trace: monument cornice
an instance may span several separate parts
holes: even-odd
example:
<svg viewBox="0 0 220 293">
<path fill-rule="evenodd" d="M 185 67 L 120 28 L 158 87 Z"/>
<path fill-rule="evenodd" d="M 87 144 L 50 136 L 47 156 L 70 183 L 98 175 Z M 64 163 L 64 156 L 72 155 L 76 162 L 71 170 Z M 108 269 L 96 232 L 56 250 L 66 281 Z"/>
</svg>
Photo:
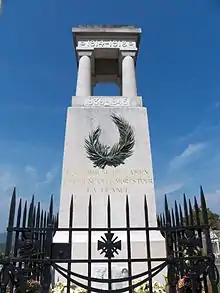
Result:
<svg viewBox="0 0 220 293">
<path fill-rule="evenodd" d="M 136 51 L 135 58 L 138 54 L 139 47 L 141 35 L 141 29 L 134 26 L 121 26 L 107 25 L 103 26 L 99 25 L 87 25 L 85 26 L 81 26 L 72 28 L 73 37 L 73 41 L 75 50 L 76 58 L 79 59 L 79 50 L 95 50 L 108 49 L 113 51 L 115 50 L 132 51 Z"/>
<path fill-rule="evenodd" d="M 72 28 L 72 32 L 75 33 L 87 34 L 90 33 L 96 33 L 100 34 L 100 32 L 104 32 L 105 34 L 112 33 L 116 33 L 127 34 L 132 33 L 132 34 L 136 33 L 137 34 L 141 34 L 142 32 L 141 28 L 140 28 L 133 26 L 126 25 L 122 26 L 106 25 L 83 25 L 85 26 L 80 26 Z"/>
</svg>

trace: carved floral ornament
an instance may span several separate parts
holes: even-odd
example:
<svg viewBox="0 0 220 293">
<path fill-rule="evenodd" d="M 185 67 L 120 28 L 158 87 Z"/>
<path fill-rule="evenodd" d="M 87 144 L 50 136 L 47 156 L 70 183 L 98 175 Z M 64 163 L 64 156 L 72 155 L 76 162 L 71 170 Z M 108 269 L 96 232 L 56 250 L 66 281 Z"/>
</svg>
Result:
<svg viewBox="0 0 220 293">
<path fill-rule="evenodd" d="M 105 40 L 99 39 L 101 40 L 84 40 L 78 41 L 77 48 L 75 49 L 86 49 L 105 48 L 112 48 L 124 50 L 128 49 L 131 50 L 135 50 L 137 49 L 135 41 L 119 40 Z"/>
</svg>

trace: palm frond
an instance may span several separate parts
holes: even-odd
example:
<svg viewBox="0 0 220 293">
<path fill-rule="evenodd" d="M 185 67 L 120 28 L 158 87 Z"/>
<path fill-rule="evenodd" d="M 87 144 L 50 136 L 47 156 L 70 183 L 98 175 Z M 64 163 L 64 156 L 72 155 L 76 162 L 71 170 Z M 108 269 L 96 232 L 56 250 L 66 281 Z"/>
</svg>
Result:
<svg viewBox="0 0 220 293">
<path fill-rule="evenodd" d="M 85 139 L 85 149 L 87 153 L 87 157 L 93 162 L 94 167 L 98 167 L 103 169 L 107 166 L 117 167 L 118 166 L 125 163 L 124 161 L 128 158 L 133 154 L 133 150 L 135 143 L 135 137 L 134 132 L 132 128 L 128 122 L 123 118 L 114 114 L 111 115 L 112 120 L 118 129 L 120 138 L 118 143 L 114 144 L 110 150 L 110 146 L 104 145 L 100 143 L 99 139 L 101 132 L 101 128 L 97 127 L 94 131 L 90 133 L 88 138 Z"/>
</svg>

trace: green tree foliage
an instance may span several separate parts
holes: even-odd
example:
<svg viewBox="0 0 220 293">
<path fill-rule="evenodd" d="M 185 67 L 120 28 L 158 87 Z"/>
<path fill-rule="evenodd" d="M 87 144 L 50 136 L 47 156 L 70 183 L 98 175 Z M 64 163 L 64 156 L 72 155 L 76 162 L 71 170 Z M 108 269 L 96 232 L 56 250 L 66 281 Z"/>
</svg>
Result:
<svg viewBox="0 0 220 293">
<path fill-rule="evenodd" d="M 208 207 L 207 210 L 207 211 L 209 223 L 211 229 L 214 230 L 220 230 L 220 215 L 211 211 Z M 203 214 L 201 209 L 200 207 L 199 212 L 200 223 L 203 224 Z M 196 212 L 194 209 L 193 214 L 194 223 L 195 225 L 197 224 L 196 219 Z M 189 222 L 190 224 L 190 219 Z"/>
<path fill-rule="evenodd" d="M 208 207 L 207 210 L 209 222 L 210 227 L 214 230 L 220 229 L 220 215 L 211 211 Z"/>
</svg>

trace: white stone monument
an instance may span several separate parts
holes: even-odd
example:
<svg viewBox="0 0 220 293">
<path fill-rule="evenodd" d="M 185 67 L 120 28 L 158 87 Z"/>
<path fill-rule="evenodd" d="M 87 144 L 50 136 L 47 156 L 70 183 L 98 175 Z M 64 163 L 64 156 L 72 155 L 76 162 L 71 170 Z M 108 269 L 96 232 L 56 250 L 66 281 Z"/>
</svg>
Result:
<svg viewBox="0 0 220 293">
<path fill-rule="evenodd" d="M 125 227 L 125 206 L 126 194 L 129 198 L 130 208 L 130 226 L 143 227 L 145 223 L 144 214 L 144 195 L 147 196 L 150 226 L 156 226 L 156 212 L 155 195 L 147 110 L 142 103 L 142 97 L 137 95 L 136 72 L 136 64 L 140 41 L 141 29 L 129 26 L 85 26 L 72 29 L 78 69 L 76 88 L 76 93 L 68 110 L 67 115 L 64 152 L 59 217 L 59 227 L 68 227 L 69 215 L 68 216 L 71 194 L 74 198 L 74 227 L 88 227 L 88 204 L 90 194 L 92 201 L 92 227 L 107 227 L 107 197 L 110 196 L 111 202 L 111 213 L 112 227 Z M 72 258 L 87 258 L 87 252 L 88 232 L 73 233 L 73 245 Z M 144 232 L 135 232 L 131 234 L 132 258 L 146 258 L 146 236 Z M 99 82 L 112 82 L 118 84 L 120 96 L 93 96 L 93 87 Z M 164 257 L 165 253 L 164 239 L 158 231 L 151 232 L 151 243 L 152 257 Z M 97 249 L 97 242 L 104 232 L 92 234 L 92 254 L 94 258 L 100 257 L 100 253 Z M 126 233 L 114 233 L 122 242 L 122 249 L 117 257 L 126 257 Z M 147 269 L 147 264 L 139 263 L 133 263 L 133 275 Z M 87 275 L 87 265 L 72 265 L 72 271 Z M 68 242 L 67 233 L 56 233 L 55 242 Z M 105 270 L 104 266 L 97 264 L 92 269 L 93 273 L 98 270 Z M 123 269 L 125 265 L 118 263 L 118 268 Z"/>
</svg>

